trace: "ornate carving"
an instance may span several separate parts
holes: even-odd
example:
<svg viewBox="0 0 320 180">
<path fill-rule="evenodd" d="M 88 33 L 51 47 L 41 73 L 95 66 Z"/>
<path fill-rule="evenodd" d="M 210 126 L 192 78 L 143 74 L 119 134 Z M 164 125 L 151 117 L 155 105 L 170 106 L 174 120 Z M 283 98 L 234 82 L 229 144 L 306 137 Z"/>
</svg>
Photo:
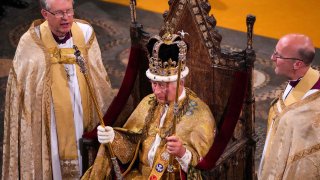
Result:
<svg viewBox="0 0 320 180">
<path fill-rule="evenodd" d="M 202 2 L 201 5 L 202 9 L 207 13 L 209 13 L 211 9 L 211 5 L 207 2 Z"/>
<path fill-rule="evenodd" d="M 163 16 L 164 19 L 167 19 L 169 12 L 170 11 L 165 11 L 162 16 Z"/>
<path fill-rule="evenodd" d="M 211 16 L 207 16 L 206 19 L 208 23 L 209 24 L 213 27 L 216 27 L 216 23 L 217 23 L 215 18 L 212 14 Z"/>
</svg>

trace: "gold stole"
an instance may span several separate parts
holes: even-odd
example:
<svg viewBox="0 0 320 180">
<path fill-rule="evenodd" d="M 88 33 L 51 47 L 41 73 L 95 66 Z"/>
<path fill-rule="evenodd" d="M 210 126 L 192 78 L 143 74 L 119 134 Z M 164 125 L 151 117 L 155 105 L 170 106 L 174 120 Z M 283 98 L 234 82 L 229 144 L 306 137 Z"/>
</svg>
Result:
<svg viewBox="0 0 320 180">
<path fill-rule="evenodd" d="M 297 86 L 293 89 L 287 97 L 284 102 L 286 106 L 287 106 L 296 102 L 302 99 L 305 94 L 310 90 L 319 79 L 320 76 L 318 71 L 313 69 L 310 67 L 307 72 L 305 76 L 301 79 Z"/>
<path fill-rule="evenodd" d="M 61 169 L 63 177 L 73 176 L 79 173 L 77 146 L 73 113 L 73 109 L 71 101 L 70 92 L 68 84 L 67 74 L 64 67 L 64 64 L 76 64 L 74 53 L 74 49 L 70 48 L 63 48 L 59 49 L 58 46 L 53 37 L 46 20 L 40 27 L 41 38 L 50 56 L 50 60 L 51 64 L 50 68 L 51 84 L 51 92 L 55 116 L 57 131 L 58 144 L 60 160 Z M 89 121 L 89 108 L 90 110 L 89 94 L 85 79 L 83 75 L 80 71 L 78 65 L 76 65 L 76 72 L 80 90 L 83 113 L 83 119 L 80 120 L 85 126 Z M 85 47 L 85 42 L 82 31 L 76 23 L 73 23 L 71 31 L 72 33 L 73 43 L 78 46 L 83 56 L 86 55 L 87 51 Z M 68 163 L 73 163 L 70 164 L 68 168 Z"/>
<path fill-rule="evenodd" d="M 269 112 L 268 121 L 268 130 L 274 118 L 274 117 L 282 111 L 284 107 L 288 106 L 302 99 L 305 94 L 310 90 L 319 79 L 320 75 L 318 71 L 313 69 L 310 67 L 305 75 L 300 81 L 296 87 L 292 90 L 284 101 L 282 100 L 282 96 L 279 97 L 276 102 L 272 103 L 272 105 Z"/>
<path fill-rule="evenodd" d="M 170 154 L 166 151 L 166 146 L 161 146 L 163 147 L 158 147 L 160 148 L 156 151 L 160 153 L 159 154 L 155 160 L 155 161 L 152 168 L 149 176 L 148 179 L 153 180 L 153 179 L 158 180 L 156 179 L 161 179 L 161 178 L 167 170 L 169 163 L 169 158 Z"/>
<path fill-rule="evenodd" d="M 166 150 L 165 139 L 162 139 L 160 144 L 156 152 L 154 159 L 153 165 L 150 173 L 148 179 L 161 179 L 163 175 L 167 172 L 167 170 L 169 163 L 169 154 Z M 169 130 L 168 132 L 170 126 L 172 126 L 172 121 L 174 117 L 173 108 L 174 110 L 173 103 L 171 103 L 168 108 L 168 111 L 166 115 L 164 123 L 161 129 L 156 128 L 151 126 L 148 134 L 154 136 L 155 136 L 157 132 L 160 136 L 160 137 L 164 138 L 168 136 Z M 180 108 L 183 101 L 179 102 L 179 106 Z M 159 125 L 160 121 L 157 122 L 158 124 L 156 125 Z M 164 110 L 160 110 L 161 113 Z M 161 114 L 159 119 L 160 120 L 161 116 Z M 162 108 L 164 107 L 159 107 Z"/>
</svg>

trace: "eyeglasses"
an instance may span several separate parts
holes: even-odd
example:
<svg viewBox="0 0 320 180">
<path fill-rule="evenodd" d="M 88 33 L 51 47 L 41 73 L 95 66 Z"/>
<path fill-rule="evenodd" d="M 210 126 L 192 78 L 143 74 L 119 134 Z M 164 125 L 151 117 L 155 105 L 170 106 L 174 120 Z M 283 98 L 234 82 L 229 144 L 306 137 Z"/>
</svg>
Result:
<svg viewBox="0 0 320 180">
<path fill-rule="evenodd" d="M 64 17 L 65 13 L 68 17 L 70 17 L 74 15 L 74 9 L 69 9 L 65 11 L 60 11 L 52 12 L 46 9 L 43 9 L 53 15 L 57 18 L 61 18 Z"/>
<path fill-rule="evenodd" d="M 277 58 L 275 59 L 281 58 L 279 59 L 293 60 L 304 61 L 302 59 L 289 57 L 284 57 L 280 55 L 279 54 L 276 50 L 275 50 L 272 55 L 272 57 Z"/>
</svg>

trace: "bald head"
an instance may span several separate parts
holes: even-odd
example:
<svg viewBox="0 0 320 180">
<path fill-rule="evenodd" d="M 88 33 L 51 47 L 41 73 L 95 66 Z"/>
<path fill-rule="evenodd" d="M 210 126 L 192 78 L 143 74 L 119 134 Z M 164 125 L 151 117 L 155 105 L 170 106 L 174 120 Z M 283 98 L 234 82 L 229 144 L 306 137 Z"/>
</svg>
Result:
<svg viewBox="0 0 320 180">
<path fill-rule="evenodd" d="M 315 54 L 315 48 L 313 44 L 311 39 L 308 36 L 300 34 L 289 34 L 284 36 L 279 40 L 278 44 L 279 46 L 280 43 L 284 50 L 291 52 L 293 57 L 295 57 L 301 59 L 306 65 L 310 65 L 312 62 L 314 58 Z"/>
</svg>

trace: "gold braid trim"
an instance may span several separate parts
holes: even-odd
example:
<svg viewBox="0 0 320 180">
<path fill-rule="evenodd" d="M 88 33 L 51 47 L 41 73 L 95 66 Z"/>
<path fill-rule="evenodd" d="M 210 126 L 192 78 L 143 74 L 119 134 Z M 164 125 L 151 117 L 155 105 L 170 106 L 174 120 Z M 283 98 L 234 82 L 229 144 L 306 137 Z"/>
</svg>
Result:
<svg viewBox="0 0 320 180">
<path fill-rule="evenodd" d="M 320 150 L 320 144 L 317 144 L 313 146 L 308 148 L 296 153 L 293 155 L 289 157 L 289 161 L 288 164 L 292 163 L 303 158 L 316 152 Z"/>
<path fill-rule="evenodd" d="M 46 49 L 43 43 L 35 31 L 35 27 L 39 26 L 46 20 L 40 19 L 38 19 L 34 21 L 33 22 L 29 28 L 30 36 L 43 52 L 45 59 L 46 68 L 44 76 L 45 77 L 44 81 L 43 90 L 43 95 L 44 105 L 41 107 L 45 109 L 44 110 L 45 114 L 44 113 L 45 123 L 45 130 L 47 142 L 47 147 L 51 147 L 51 136 L 50 132 L 51 126 L 50 127 L 51 117 L 51 103 L 50 105 L 51 89 L 50 87 L 51 83 L 51 77 L 49 74 L 51 65 L 50 60 L 50 55 Z M 48 154 L 51 154 L 51 148 L 48 148 Z M 52 162 L 51 156 L 49 156 L 50 165 Z M 20 81 L 19 84 L 20 86 Z"/>
<path fill-rule="evenodd" d="M 74 22 L 78 22 L 89 25 L 92 29 L 93 30 L 91 36 L 86 44 L 86 49 L 90 49 L 91 45 L 92 45 L 95 38 L 96 37 L 95 34 L 94 30 L 91 24 L 88 22 L 84 20 L 80 19 L 74 19 Z"/>
<path fill-rule="evenodd" d="M 115 131 L 115 137 L 111 145 L 112 145 L 112 148 L 117 158 L 124 164 L 128 163 L 133 158 L 134 154 L 130 153 L 135 151 L 136 147 L 137 144 L 128 143 L 131 142 L 127 139 L 127 135 L 120 134 L 119 132 Z"/>
</svg>

